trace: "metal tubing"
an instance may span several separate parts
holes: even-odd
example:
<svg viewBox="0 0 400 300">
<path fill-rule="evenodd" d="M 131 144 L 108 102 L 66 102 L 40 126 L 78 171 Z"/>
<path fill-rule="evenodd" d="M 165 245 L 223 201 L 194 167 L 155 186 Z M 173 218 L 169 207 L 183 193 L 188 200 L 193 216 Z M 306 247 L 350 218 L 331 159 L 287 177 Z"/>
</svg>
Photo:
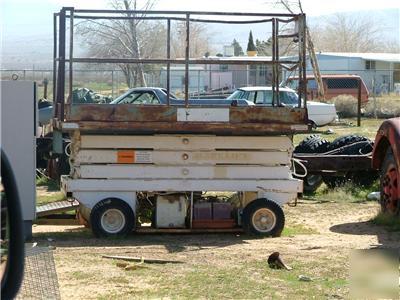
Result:
<svg viewBox="0 0 400 300">
<path fill-rule="evenodd" d="M 357 126 L 360 127 L 361 125 L 361 88 L 362 82 L 361 84 L 361 80 L 359 77 L 358 82 L 358 97 L 357 114 Z"/>
<path fill-rule="evenodd" d="M 276 61 L 275 51 L 276 37 L 276 19 L 274 18 L 272 22 L 272 61 Z M 275 92 L 275 81 L 276 71 L 275 64 L 273 64 L 272 67 L 272 106 L 274 106 L 276 105 Z"/>
<path fill-rule="evenodd" d="M 271 18 L 266 19 L 252 20 L 230 21 L 228 20 L 222 20 L 202 19 L 190 18 L 190 22 L 209 23 L 233 24 L 248 24 L 265 23 L 273 21 Z M 141 17 L 135 17 L 135 19 L 140 20 L 164 20 L 185 21 L 187 18 L 179 17 L 154 17 L 145 16 Z M 95 20 L 102 19 L 110 19 L 110 16 L 99 16 L 79 15 L 75 15 L 74 18 L 77 19 Z M 128 20 L 133 18 L 127 16 L 116 16 L 111 18 L 114 20 Z"/>
<path fill-rule="evenodd" d="M 74 35 L 73 31 L 74 25 L 74 11 L 73 7 L 70 11 L 70 27 L 69 56 L 69 96 L 68 98 L 70 103 L 72 103 L 73 79 L 73 39 Z"/>
<path fill-rule="evenodd" d="M 167 21 L 167 59 L 170 59 L 170 48 L 171 30 L 171 21 L 169 18 Z M 167 65 L 167 105 L 170 105 L 170 62 L 168 62 Z"/>
<path fill-rule="evenodd" d="M 186 40 L 185 59 L 185 107 L 188 107 L 189 103 L 189 57 L 190 59 L 189 47 L 190 41 L 189 43 L 190 35 L 190 23 L 189 19 L 190 19 L 190 13 L 186 14 Z"/>
<path fill-rule="evenodd" d="M 303 40 L 301 44 L 303 49 L 303 60 L 302 58 L 303 64 L 302 63 L 303 73 L 303 84 L 304 102 L 304 108 L 307 108 L 307 92 L 306 73 L 306 43 L 307 39 L 306 34 L 307 34 L 306 29 L 306 18 L 305 14 L 302 14 L 303 26 L 301 26 L 303 33 Z M 301 105 L 298 106 L 301 107 Z"/>
<path fill-rule="evenodd" d="M 279 75 L 280 69 L 278 64 L 274 64 L 276 69 L 276 79 L 275 77 L 276 83 L 275 81 L 276 87 L 276 91 L 277 105 L 279 106 L 281 105 L 280 101 L 279 86 L 280 82 L 279 81 Z M 276 23 L 275 30 L 276 34 L 275 53 L 276 51 L 275 55 L 276 61 L 279 61 L 279 35 L 278 37 L 279 31 L 279 21 L 280 20 L 276 19 Z"/>
<path fill-rule="evenodd" d="M 58 13 L 54 13 L 53 16 L 53 75 L 53 103 L 56 103 L 56 80 L 57 62 L 56 60 L 57 56 L 57 19 Z M 54 105 L 53 114 L 53 118 L 57 116 L 57 105 Z"/>
<path fill-rule="evenodd" d="M 75 58 L 72 60 L 76 63 L 137 63 L 160 64 L 165 64 L 169 62 L 175 64 L 185 64 L 187 59 L 148 59 L 114 58 Z M 189 64 L 221 64 L 244 65 L 257 65 L 265 63 L 266 64 L 278 64 L 276 63 L 285 64 L 298 64 L 300 61 L 286 60 L 279 61 L 275 60 L 267 60 L 263 59 L 257 60 L 248 60 L 244 59 L 239 60 L 227 59 L 205 59 L 189 59 Z M 66 62 L 70 62 L 67 58 Z"/>
<path fill-rule="evenodd" d="M 104 10 L 82 9 L 76 9 L 75 12 L 78 13 L 105 13 L 124 14 L 128 13 L 145 14 L 150 14 L 173 15 L 181 15 L 185 14 L 194 15 L 204 15 L 227 16 L 254 16 L 277 17 L 293 17 L 297 14 L 284 14 L 276 13 L 272 14 L 260 13 L 250 13 L 228 12 L 219 12 L 197 11 L 170 11 L 148 10 L 149 11 L 143 10 Z M 109 18 L 113 18 L 112 16 Z"/>
<path fill-rule="evenodd" d="M 65 19 L 66 12 L 64 8 L 60 11 L 59 18 L 59 44 L 58 51 L 59 49 L 58 59 L 59 63 L 58 63 L 57 86 L 57 91 L 56 106 L 60 106 L 57 109 L 57 117 L 59 120 L 63 120 L 64 113 L 65 83 L 65 35 L 66 31 L 65 25 L 66 17 Z"/>
</svg>

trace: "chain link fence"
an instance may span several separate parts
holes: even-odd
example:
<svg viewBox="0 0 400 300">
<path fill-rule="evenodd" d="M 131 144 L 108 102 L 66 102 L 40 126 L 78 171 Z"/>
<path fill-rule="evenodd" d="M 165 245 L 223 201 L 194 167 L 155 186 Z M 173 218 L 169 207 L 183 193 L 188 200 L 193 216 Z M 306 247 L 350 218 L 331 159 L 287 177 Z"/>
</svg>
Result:
<svg viewBox="0 0 400 300">
<path fill-rule="evenodd" d="M 369 117 L 391 117 L 400 115 L 400 70 L 386 69 L 384 70 L 328 70 L 321 71 L 326 100 L 334 102 L 339 112 L 345 117 L 353 117 L 357 115 L 358 83 L 361 78 L 361 99 L 363 115 Z M 267 66 L 223 65 L 205 65 L 203 66 L 191 66 L 189 70 L 189 90 L 191 98 L 225 98 L 237 88 L 248 86 L 271 86 L 272 70 Z M 87 88 L 95 92 L 112 98 L 116 98 L 128 89 L 127 81 L 124 74 L 121 70 L 116 70 L 75 69 L 74 74 L 74 89 L 81 88 Z M 46 69 L 9 69 L 0 71 L 1 80 L 10 79 L 17 76 L 19 80 L 35 80 L 38 84 L 38 97 L 43 98 L 47 95 L 47 99 L 53 100 L 53 77 L 52 70 Z M 181 66 L 170 66 L 170 90 L 179 97 L 184 97 L 185 69 Z M 156 67 L 144 73 L 147 86 L 167 88 L 167 67 Z M 281 77 L 283 85 L 297 90 L 298 82 L 296 75 L 283 71 Z M 312 77 L 307 81 L 308 99 L 317 99 L 317 83 Z M 49 82 L 46 91 L 44 81 Z M 66 82 L 66 91 L 68 91 L 68 82 Z"/>
</svg>

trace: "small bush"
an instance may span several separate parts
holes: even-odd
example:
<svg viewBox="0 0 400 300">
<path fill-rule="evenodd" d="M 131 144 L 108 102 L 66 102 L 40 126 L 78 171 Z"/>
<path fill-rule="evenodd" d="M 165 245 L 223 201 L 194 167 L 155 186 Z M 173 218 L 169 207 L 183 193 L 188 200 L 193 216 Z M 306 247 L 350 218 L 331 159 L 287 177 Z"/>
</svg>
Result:
<svg viewBox="0 0 400 300">
<path fill-rule="evenodd" d="M 362 113 L 364 117 L 375 117 L 375 109 L 376 111 L 376 118 L 391 118 L 400 116 L 400 96 L 394 96 L 376 97 L 376 107 L 372 96 L 369 96 L 369 102 L 362 109 Z M 352 96 L 348 95 L 340 95 L 333 98 L 329 101 L 334 103 L 339 116 L 342 118 L 350 118 L 357 117 L 357 106 L 358 102 L 356 98 Z"/>
<path fill-rule="evenodd" d="M 400 98 L 377 98 L 376 101 L 376 116 L 379 118 L 388 118 L 399 117 L 400 115 Z M 374 100 L 370 99 L 365 109 L 365 116 L 368 117 L 375 117 L 375 113 Z"/>
<path fill-rule="evenodd" d="M 357 100 L 355 97 L 348 95 L 340 95 L 331 99 L 331 102 L 334 103 L 339 116 L 342 118 L 347 118 L 356 117 L 357 115 Z"/>
</svg>

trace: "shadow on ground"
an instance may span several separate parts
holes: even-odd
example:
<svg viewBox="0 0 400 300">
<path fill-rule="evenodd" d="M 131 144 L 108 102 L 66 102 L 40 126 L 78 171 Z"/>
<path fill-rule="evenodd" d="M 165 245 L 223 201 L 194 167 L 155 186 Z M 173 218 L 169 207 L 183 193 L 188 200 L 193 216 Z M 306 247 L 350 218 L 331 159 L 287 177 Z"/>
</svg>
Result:
<svg viewBox="0 0 400 300">
<path fill-rule="evenodd" d="M 335 225 L 330 227 L 330 231 L 337 233 L 343 234 L 360 235 L 373 235 L 377 236 L 378 241 L 378 245 L 371 245 L 371 247 L 387 249 L 396 249 L 400 248 L 400 232 L 393 232 L 389 231 L 383 226 L 379 226 L 374 224 L 370 221 L 362 221 L 358 222 L 352 222 Z"/>
<path fill-rule="evenodd" d="M 185 251 L 196 251 L 208 248 L 220 248 L 238 244 L 247 244 L 247 241 L 254 237 L 243 234 L 221 233 L 215 234 L 211 233 L 203 234 L 150 234 L 131 234 L 127 237 L 123 238 L 97 238 L 93 236 L 91 230 L 80 227 L 78 228 L 68 229 L 63 232 L 34 233 L 33 237 L 33 241 L 42 244 L 50 244 L 57 247 L 103 247 L 156 246 L 163 246 L 169 253 L 173 253 Z"/>
</svg>

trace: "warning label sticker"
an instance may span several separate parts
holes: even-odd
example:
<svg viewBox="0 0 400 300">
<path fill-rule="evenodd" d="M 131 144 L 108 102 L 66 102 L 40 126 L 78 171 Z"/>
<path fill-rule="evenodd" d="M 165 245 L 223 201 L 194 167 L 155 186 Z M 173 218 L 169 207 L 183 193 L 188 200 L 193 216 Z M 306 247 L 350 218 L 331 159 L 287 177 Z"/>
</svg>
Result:
<svg viewBox="0 0 400 300">
<path fill-rule="evenodd" d="M 127 150 L 117 151 L 117 163 L 127 164 L 136 163 L 140 164 L 141 163 L 152 163 L 152 151 L 141 151 Z"/>
</svg>

